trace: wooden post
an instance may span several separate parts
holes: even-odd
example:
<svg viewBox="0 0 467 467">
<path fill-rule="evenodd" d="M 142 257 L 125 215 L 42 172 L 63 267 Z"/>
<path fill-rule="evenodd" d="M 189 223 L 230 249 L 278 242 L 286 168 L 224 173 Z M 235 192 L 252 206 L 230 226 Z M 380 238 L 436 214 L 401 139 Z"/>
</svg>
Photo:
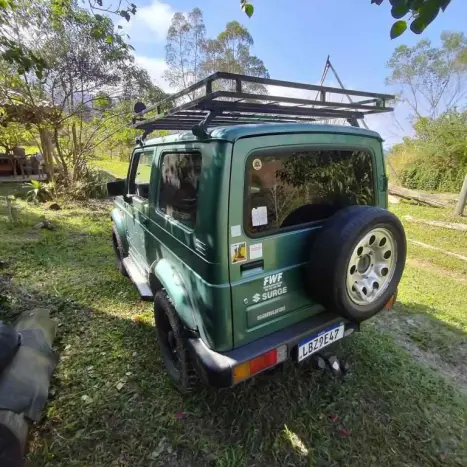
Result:
<svg viewBox="0 0 467 467">
<path fill-rule="evenodd" d="M 463 184 L 455 210 L 455 215 L 460 216 L 462 216 L 465 207 L 467 202 L 467 173 L 466 175 Z"/>
</svg>

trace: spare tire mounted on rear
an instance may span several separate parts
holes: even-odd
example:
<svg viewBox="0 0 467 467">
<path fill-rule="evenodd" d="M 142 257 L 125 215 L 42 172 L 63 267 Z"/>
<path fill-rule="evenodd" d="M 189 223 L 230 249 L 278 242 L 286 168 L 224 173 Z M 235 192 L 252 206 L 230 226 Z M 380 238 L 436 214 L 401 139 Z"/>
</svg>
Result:
<svg viewBox="0 0 467 467">
<path fill-rule="evenodd" d="M 338 212 L 327 221 L 319 233 L 313 245 L 306 277 L 306 288 L 312 292 L 312 297 L 325 306 L 329 311 L 333 311 L 356 322 L 360 322 L 369 318 L 381 310 L 395 293 L 404 269 L 406 256 L 406 241 L 403 227 L 398 218 L 387 210 L 371 206 L 351 206 Z"/>
</svg>

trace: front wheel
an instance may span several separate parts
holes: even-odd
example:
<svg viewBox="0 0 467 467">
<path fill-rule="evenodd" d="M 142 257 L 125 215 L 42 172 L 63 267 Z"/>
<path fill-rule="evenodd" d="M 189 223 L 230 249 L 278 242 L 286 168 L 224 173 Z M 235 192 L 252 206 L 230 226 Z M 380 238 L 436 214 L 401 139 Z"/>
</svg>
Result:
<svg viewBox="0 0 467 467">
<path fill-rule="evenodd" d="M 155 325 L 156 335 L 166 370 L 174 386 L 183 394 L 190 392 L 194 383 L 195 373 L 190 361 L 185 337 L 183 325 L 180 320 L 172 303 L 165 290 L 160 290 L 155 294 L 154 305 Z"/>
<path fill-rule="evenodd" d="M 116 264 L 118 269 L 123 276 L 128 277 L 128 274 L 124 265 L 123 260 L 125 256 L 124 250 L 122 242 L 114 225 L 112 228 L 112 243 L 115 255 Z"/>
</svg>

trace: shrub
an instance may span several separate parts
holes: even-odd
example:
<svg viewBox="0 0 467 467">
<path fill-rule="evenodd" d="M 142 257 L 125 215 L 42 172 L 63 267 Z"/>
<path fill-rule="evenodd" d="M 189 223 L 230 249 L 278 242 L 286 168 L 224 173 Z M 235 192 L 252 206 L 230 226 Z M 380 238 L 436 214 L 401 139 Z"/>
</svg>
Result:
<svg viewBox="0 0 467 467">
<path fill-rule="evenodd" d="M 405 138 L 404 142 L 393 147 L 390 154 L 391 165 L 396 168 L 399 178 L 398 182 L 409 188 L 429 191 L 452 192 L 458 192 L 461 188 L 467 169 L 467 111 L 460 112 L 452 110 L 435 119 L 424 117 L 417 120 L 414 124 L 415 138 Z"/>
<path fill-rule="evenodd" d="M 48 201 L 53 198 L 46 184 L 36 180 L 32 180 L 28 185 L 29 189 L 30 188 L 26 195 L 26 199 L 29 201 L 35 203 Z"/>
<path fill-rule="evenodd" d="M 76 200 L 86 200 L 91 198 L 100 199 L 107 197 L 107 191 L 106 184 L 108 180 L 108 174 L 97 169 L 87 167 L 83 172 L 79 180 L 75 181 L 69 186 L 65 195 L 66 196 Z"/>
<path fill-rule="evenodd" d="M 447 164 L 445 160 L 441 158 L 436 160 L 420 158 L 405 168 L 400 175 L 401 183 L 408 188 L 428 191 L 449 192 L 458 192 L 461 188 L 467 167 L 463 166 L 452 167 Z"/>
</svg>

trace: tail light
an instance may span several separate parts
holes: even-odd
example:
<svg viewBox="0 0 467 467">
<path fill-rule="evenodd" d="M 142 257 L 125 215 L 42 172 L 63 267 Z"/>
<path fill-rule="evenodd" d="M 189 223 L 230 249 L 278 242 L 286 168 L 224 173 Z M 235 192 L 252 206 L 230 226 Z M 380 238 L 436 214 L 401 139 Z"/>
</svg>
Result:
<svg viewBox="0 0 467 467">
<path fill-rule="evenodd" d="M 233 368 L 233 380 L 234 384 L 244 380 L 268 368 L 270 368 L 286 360 L 287 356 L 287 346 L 285 345 L 273 349 L 254 358 L 238 365 Z"/>
</svg>

